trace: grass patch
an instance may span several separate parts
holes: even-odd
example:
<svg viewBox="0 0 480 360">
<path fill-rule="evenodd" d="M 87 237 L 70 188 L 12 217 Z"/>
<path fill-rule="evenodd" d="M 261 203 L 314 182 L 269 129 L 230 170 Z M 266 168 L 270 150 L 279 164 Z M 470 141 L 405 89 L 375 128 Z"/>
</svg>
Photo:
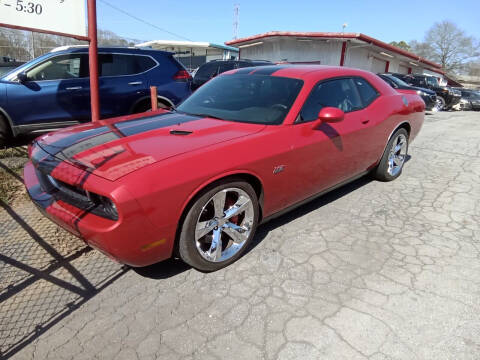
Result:
<svg viewBox="0 0 480 360">
<path fill-rule="evenodd" d="M 6 159 L 14 157 L 23 157 L 27 158 L 28 155 L 26 146 L 22 147 L 14 147 L 0 150 L 0 159 Z"/>
<path fill-rule="evenodd" d="M 19 180 L 23 178 L 23 168 L 28 159 L 27 158 L 27 150 L 23 147 L 19 147 L 15 148 L 0 150 L 0 200 L 8 204 L 10 204 L 17 199 L 21 197 L 24 192 L 24 187 L 22 181 Z M 18 174 L 18 177 L 14 176 Z"/>
</svg>

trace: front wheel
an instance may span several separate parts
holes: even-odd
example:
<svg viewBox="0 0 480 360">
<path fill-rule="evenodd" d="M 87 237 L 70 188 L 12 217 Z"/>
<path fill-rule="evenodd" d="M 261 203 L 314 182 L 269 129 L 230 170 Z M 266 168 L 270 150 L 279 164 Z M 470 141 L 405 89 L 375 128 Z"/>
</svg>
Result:
<svg viewBox="0 0 480 360">
<path fill-rule="evenodd" d="M 444 110 L 446 106 L 446 103 L 443 97 L 437 95 L 436 100 L 436 101 L 432 110 L 435 111 L 435 112 Z"/>
<path fill-rule="evenodd" d="M 182 260 L 198 270 L 205 271 L 215 271 L 234 262 L 242 255 L 255 234 L 259 216 L 259 206 L 256 193 L 250 184 L 240 181 L 224 181 L 215 186 L 208 188 L 199 195 L 189 209 L 182 226 L 179 241 L 179 254 Z"/>
<path fill-rule="evenodd" d="M 385 151 L 377 167 L 374 172 L 374 176 L 377 180 L 384 181 L 392 181 L 401 175 L 405 161 L 406 161 L 408 150 L 408 144 L 409 138 L 408 133 L 405 129 L 401 128 L 394 133 L 388 143 Z"/>
</svg>

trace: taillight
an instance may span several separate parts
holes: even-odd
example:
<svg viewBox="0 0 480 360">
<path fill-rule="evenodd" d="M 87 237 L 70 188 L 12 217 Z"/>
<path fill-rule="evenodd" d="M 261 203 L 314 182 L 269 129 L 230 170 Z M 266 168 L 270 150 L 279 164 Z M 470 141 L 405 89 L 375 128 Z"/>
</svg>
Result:
<svg viewBox="0 0 480 360">
<path fill-rule="evenodd" d="M 188 81 L 192 79 L 191 75 L 185 70 L 180 70 L 173 76 L 173 80 L 178 81 Z"/>
</svg>

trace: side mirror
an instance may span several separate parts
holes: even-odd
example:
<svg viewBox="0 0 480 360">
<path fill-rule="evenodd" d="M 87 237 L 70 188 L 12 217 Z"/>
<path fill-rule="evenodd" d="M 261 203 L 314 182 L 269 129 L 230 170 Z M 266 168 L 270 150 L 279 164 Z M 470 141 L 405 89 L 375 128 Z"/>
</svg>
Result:
<svg viewBox="0 0 480 360">
<path fill-rule="evenodd" d="M 314 127 L 314 129 L 321 125 L 323 123 L 334 123 L 338 122 L 343 121 L 344 117 L 344 112 L 338 108 L 334 107 L 326 107 L 321 109 L 319 113 L 318 118 L 314 123 L 313 129 Z"/>
<path fill-rule="evenodd" d="M 17 74 L 17 78 L 21 84 L 22 83 L 23 83 L 28 81 L 28 77 L 25 72 L 21 72 Z"/>
</svg>

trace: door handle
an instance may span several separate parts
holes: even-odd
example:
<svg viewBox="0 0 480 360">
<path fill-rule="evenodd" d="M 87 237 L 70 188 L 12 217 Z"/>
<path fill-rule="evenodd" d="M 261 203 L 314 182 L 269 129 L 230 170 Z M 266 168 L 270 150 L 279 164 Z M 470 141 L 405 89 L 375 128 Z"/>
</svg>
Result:
<svg viewBox="0 0 480 360">
<path fill-rule="evenodd" d="M 361 123 L 365 125 L 366 124 L 370 122 L 370 120 L 368 119 L 366 120 L 361 121 Z"/>
<path fill-rule="evenodd" d="M 133 86 L 137 85 L 141 85 L 144 83 L 141 81 L 137 81 L 135 82 L 131 82 L 127 84 Z"/>
<path fill-rule="evenodd" d="M 71 91 L 74 90 L 78 90 L 82 89 L 82 86 L 78 86 L 74 87 L 68 87 L 65 89 Z"/>
</svg>

